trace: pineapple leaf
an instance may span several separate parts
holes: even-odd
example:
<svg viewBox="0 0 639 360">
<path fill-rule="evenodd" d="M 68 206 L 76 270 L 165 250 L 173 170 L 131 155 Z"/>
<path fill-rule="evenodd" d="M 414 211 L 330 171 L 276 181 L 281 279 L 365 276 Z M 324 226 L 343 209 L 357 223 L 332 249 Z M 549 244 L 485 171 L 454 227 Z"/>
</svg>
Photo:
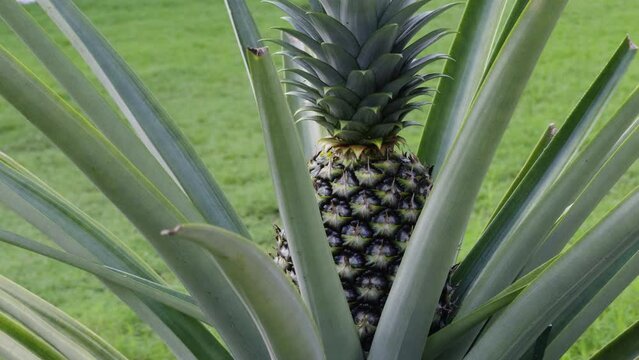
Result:
<svg viewBox="0 0 639 360">
<path fill-rule="evenodd" d="M 179 277 L 193 295 L 197 297 L 201 306 L 219 329 L 223 329 L 226 345 L 247 356 L 262 356 L 266 351 L 260 336 L 246 311 L 237 301 L 237 295 L 233 293 L 229 283 L 212 259 L 199 251 L 195 245 L 191 247 L 167 243 L 164 238 L 159 236 L 159 231 L 168 224 L 178 224 L 189 220 L 175 207 L 100 133 L 85 119 L 3 51 L 0 54 L 0 93 L 31 122 L 53 141 L 128 218 L 145 236 Z M 221 308 L 236 316 L 237 320 L 219 316 Z M 202 281 L 201 274 L 203 265 L 208 267 L 207 281 Z M 236 324 L 239 320 L 242 325 L 241 336 Z M 209 297 L 210 292 L 216 292 L 219 296 Z"/>
<path fill-rule="evenodd" d="M 383 55 L 378 58 L 372 63 L 370 67 L 370 71 L 374 74 L 376 86 L 379 87 L 389 82 L 393 78 L 395 77 L 400 67 L 403 57 L 401 54 L 388 53 Z"/>
<path fill-rule="evenodd" d="M 205 316 L 195 302 L 189 295 L 176 291 L 161 283 L 141 277 L 132 273 L 88 260 L 82 257 L 67 253 L 12 233 L 0 230 L 0 241 L 38 254 L 85 271 L 94 275 L 103 280 L 130 290 L 138 294 L 143 295 L 202 322 L 209 323 Z M 213 342 L 217 351 L 210 353 L 206 356 L 221 356 L 230 360 L 230 356 L 214 337 Z"/>
<path fill-rule="evenodd" d="M 180 240 L 191 241 L 200 246 L 215 257 L 233 283 L 243 302 L 259 325 L 268 347 L 271 358 L 278 359 L 325 359 L 321 341 L 318 335 L 316 326 L 299 294 L 290 281 L 271 259 L 259 248 L 248 240 L 218 227 L 191 224 L 180 226 L 172 230 L 167 231 L 163 234 L 175 236 Z"/>
<path fill-rule="evenodd" d="M 374 93 L 369 95 L 361 101 L 359 105 L 366 107 L 376 107 L 381 108 L 386 106 L 392 97 L 392 93 L 384 92 L 382 93 Z"/>
<path fill-rule="evenodd" d="M 111 359 L 126 360 L 126 358 L 105 341 L 89 329 L 59 309 L 8 279 L 0 275 L 0 290 L 9 295 L 20 303 L 41 316 L 42 320 L 51 324 L 77 343 L 101 359 Z"/>
<path fill-rule="evenodd" d="M 549 337 L 553 328 L 552 324 L 546 326 L 546 329 L 539 335 L 529 351 L 532 355 L 531 356 L 531 360 L 543 360 L 545 355 L 549 340 Z"/>
<path fill-rule="evenodd" d="M 201 218 L 192 203 L 176 183 L 173 174 L 152 144 L 145 138 L 146 146 L 125 123 L 122 119 L 101 96 L 92 84 L 76 66 L 66 56 L 47 35 L 35 20 L 26 12 L 24 8 L 14 1 L 8 0 L 1 0 L 0 5 L 0 15 L 4 20 L 24 42 L 64 87 L 85 112 L 89 118 L 120 151 L 153 182 L 172 203 L 194 220 Z"/>
<path fill-rule="evenodd" d="M 353 57 L 357 57 L 360 51 L 360 45 L 351 31 L 334 18 L 326 14 L 320 13 L 316 13 L 310 12 L 308 15 L 324 42 L 328 42 L 340 45 Z"/>
<path fill-rule="evenodd" d="M 340 0 L 318 0 L 321 4 L 326 13 L 336 19 L 338 19 L 340 15 L 341 11 L 340 10 L 341 4 Z"/>
<path fill-rule="evenodd" d="M 11 208 L 50 237 L 69 253 L 60 252 L 70 261 L 86 256 L 102 263 L 92 263 L 94 269 L 111 269 L 117 274 L 124 273 L 131 277 L 139 277 L 142 281 L 164 287 L 163 281 L 152 269 L 97 223 L 51 190 L 26 170 L 10 159 L 0 153 L 0 199 Z M 127 290 L 116 286 L 106 278 L 105 283 L 120 299 L 128 305 L 160 335 L 174 352 L 180 356 L 202 358 L 222 355 L 226 352 L 213 336 L 197 320 L 191 319 L 162 305 L 162 301 L 157 302 L 145 296 L 138 296 Z M 30 241 L 0 230 L 0 240 L 17 246 Z M 40 244 L 32 242 L 30 250 L 44 248 Z"/>
<path fill-rule="evenodd" d="M 328 87 L 328 85 L 321 80 L 316 76 L 309 73 L 301 69 L 297 68 L 286 68 L 280 71 L 286 72 L 289 72 L 294 74 L 298 76 L 307 81 L 315 87 L 318 88 Z"/>
<path fill-rule="evenodd" d="M 372 125 L 380 122 L 380 112 L 378 107 L 360 107 L 353 116 L 352 119 L 354 121 L 360 122 L 367 125 Z"/>
<path fill-rule="evenodd" d="M 471 266 L 460 265 L 459 270 L 468 274 L 460 291 L 463 301 L 460 314 L 478 305 L 513 280 L 522 269 L 531 254 L 531 249 L 535 249 L 553 228 L 547 224 L 553 224 L 562 213 L 579 194 L 606 159 L 608 151 L 615 143 L 614 137 L 591 143 L 588 150 L 581 153 L 564 169 L 571 156 L 585 138 L 625 72 L 636 51 L 627 39 L 619 47 L 615 54 L 576 107 L 540 158 L 520 185 L 479 241 L 480 245 L 473 249 L 473 255 L 466 258 Z M 628 154 L 620 157 L 620 161 L 634 154 L 633 146 L 629 146 Z M 486 284 L 486 276 L 490 271 L 490 284 Z M 522 268 L 513 268 L 511 264 L 522 264 Z M 602 147 L 604 151 L 597 151 L 598 146 Z M 469 273 L 464 269 L 472 269 Z"/>
<path fill-rule="evenodd" d="M 512 6 L 511 11 L 502 30 L 496 43 L 491 53 L 490 58 L 486 67 L 486 73 L 494 62 L 507 38 L 511 32 L 521 14 L 530 1 L 531 0 L 516 0 Z"/>
<path fill-rule="evenodd" d="M 356 59 L 347 52 L 340 46 L 330 43 L 322 43 L 321 46 L 326 58 L 327 63 L 339 73 L 343 79 L 341 79 L 342 83 L 347 78 L 349 73 L 354 70 L 359 70 L 359 66 Z"/>
<path fill-rule="evenodd" d="M 588 151 L 592 154 L 608 153 L 607 161 L 590 182 L 587 187 L 574 202 L 558 222 L 531 259 L 523 271 L 524 273 L 546 259 L 559 253 L 579 228 L 612 186 L 623 173 L 622 171 L 634 161 L 632 155 L 622 155 L 632 150 L 631 138 L 637 138 L 638 125 L 635 120 L 639 114 L 639 87 L 635 90 L 584 151 Z M 594 157 L 585 157 L 589 162 Z"/>
<path fill-rule="evenodd" d="M 309 94 L 315 98 L 317 98 L 321 97 L 321 94 L 314 88 L 310 86 L 302 81 L 300 81 L 293 79 L 286 79 L 286 78 L 282 80 L 282 84 L 283 84 L 288 87 L 294 87 L 299 89 L 303 91 L 304 92 Z M 284 73 L 288 75 L 289 72 Z M 296 109 L 298 108 L 300 107 L 296 107 Z"/>
<path fill-rule="evenodd" d="M 588 285 L 583 288 L 577 297 L 566 300 L 568 303 L 566 309 L 559 314 L 552 322 L 554 330 L 550 337 L 550 341 L 554 341 L 557 336 L 576 318 L 582 314 L 580 313 L 589 307 L 595 298 L 601 296 L 600 291 L 609 283 L 614 283 L 613 279 L 621 275 L 621 280 L 625 282 L 626 287 L 631 283 L 625 279 L 624 272 L 629 271 L 624 269 L 628 267 L 632 268 L 634 260 L 638 253 L 634 253 L 624 254 L 616 259 L 611 259 L 607 268 L 599 275 L 593 278 Z M 607 306 L 614 298 L 620 294 L 620 291 L 616 290 L 605 296 L 609 299 Z"/>
<path fill-rule="evenodd" d="M 279 8 L 284 12 L 290 16 L 287 18 L 293 27 L 313 39 L 319 41 L 321 37 L 317 30 L 310 20 L 309 16 L 305 10 L 287 0 L 265 0 L 265 2 L 272 4 Z M 242 45 L 246 45 L 243 42 Z"/>
<path fill-rule="evenodd" d="M 443 79 L 439 82 L 438 93 L 435 97 L 424 128 L 417 153 L 422 163 L 434 166 L 432 175 L 435 179 L 441 168 L 465 119 L 481 83 L 491 49 L 492 43 L 499 26 L 500 16 L 507 2 L 506 0 L 478 0 L 467 2 L 458 31 L 449 54 L 455 61 L 447 61 L 443 71 L 451 80 Z"/>
<path fill-rule="evenodd" d="M 92 25 L 80 10 L 70 0 L 42 0 L 43 8 L 87 62 L 141 138 L 148 137 L 173 173 L 188 196 L 207 222 L 221 226 L 246 236 L 250 236 L 245 226 L 206 167 L 184 135 L 177 127 L 170 117 L 121 58 Z"/>
<path fill-rule="evenodd" d="M 370 2 L 358 0 L 342 0 L 340 6 L 340 21 L 348 27 L 357 40 L 359 44 L 363 44 L 377 28 L 377 12 L 375 2 Z"/>
<path fill-rule="evenodd" d="M 260 35 L 254 20 L 248 7 L 244 0 L 225 0 L 225 4 L 227 8 L 230 20 L 238 42 L 240 46 L 240 51 L 248 76 L 248 65 L 246 56 L 243 50 L 247 47 L 254 47 L 261 46 L 262 44 Z"/>
<path fill-rule="evenodd" d="M 578 300 L 585 289 L 602 274 L 615 275 L 610 269 L 615 267 L 618 259 L 626 259 L 621 263 L 626 263 L 639 249 L 639 233 L 636 228 L 639 211 L 639 191 L 636 190 L 597 225 L 586 234 L 578 243 L 565 253 L 529 287 L 485 329 L 466 357 L 471 360 L 476 359 L 509 359 L 519 353 L 521 348 L 528 348 L 550 323 L 574 302 Z"/>
<path fill-rule="evenodd" d="M 63 329 L 59 328 L 55 322 L 49 320 L 47 314 L 48 310 L 54 309 L 56 315 L 63 317 L 68 322 L 76 322 L 51 305 L 44 308 L 40 306 L 34 309 L 25 304 L 12 293 L 7 292 L 3 289 L 0 289 L 0 314 L 4 313 L 27 328 L 36 335 L 54 347 L 65 359 L 76 360 L 99 358 L 120 360 L 127 359 L 111 347 L 101 346 L 107 344 L 102 341 L 99 345 L 91 347 L 85 347 L 84 344 L 90 344 L 98 337 L 93 334 L 94 338 L 88 339 L 80 334 L 77 337 L 72 334 L 66 333 Z M 41 299 L 29 299 L 32 301 L 45 302 Z M 8 280 L 0 277 L 0 281 L 4 282 Z M 87 333 L 91 331 L 84 328 Z M 82 342 L 84 339 L 86 343 Z"/>
<path fill-rule="evenodd" d="M 308 102 L 312 103 L 316 103 L 320 98 L 319 96 L 310 92 L 303 91 L 291 90 L 292 91 L 287 91 L 285 94 L 290 98 L 295 98 L 308 101 Z"/>
<path fill-rule="evenodd" d="M 278 39 L 272 38 L 274 39 L 263 39 L 262 42 L 268 42 L 276 44 L 283 48 L 282 54 L 284 54 L 290 57 L 303 56 L 311 56 L 307 52 L 294 45 L 290 42 Z"/>
<path fill-rule="evenodd" d="M 34 360 L 42 359 L 59 360 L 65 360 L 65 358 L 53 347 L 17 321 L 0 312 L 0 344 L 4 344 L 0 348 L 0 355 L 9 359 Z M 26 351 L 24 353 L 16 354 L 15 349 L 24 347 Z M 11 341 L 8 340 L 14 340 L 16 345 L 8 345 Z M 1 337 L 11 335 L 7 340 Z"/>
<path fill-rule="evenodd" d="M 370 64 L 380 57 L 382 55 L 391 52 L 397 38 L 398 28 L 398 24 L 389 24 L 379 29 L 364 43 L 360 52 L 357 58 L 360 68 L 368 68 Z"/>
<path fill-rule="evenodd" d="M 278 77 L 267 49 L 248 49 L 253 88 L 264 130 L 265 140 L 281 216 L 287 236 L 302 295 L 317 325 L 328 358 L 360 359 L 362 355 L 358 337 L 334 267 L 312 185 L 306 169 L 306 165 L 294 127 L 292 118 L 280 87 Z"/>
<path fill-rule="evenodd" d="M 370 70 L 363 70 L 361 71 L 354 71 L 349 74 L 346 84 L 346 88 L 351 90 L 357 94 L 361 99 L 371 93 L 373 93 L 376 87 L 375 78 L 375 74 Z"/>
<path fill-rule="evenodd" d="M 403 26 L 417 11 L 431 0 L 421 0 L 417 1 L 411 0 L 392 0 L 383 15 L 380 19 L 379 23 L 384 25 L 392 23 L 398 24 L 399 26 Z"/>
<path fill-rule="evenodd" d="M 281 31 L 299 41 L 318 57 L 323 59 L 325 56 L 321 47 L 320 42 L 319 42 L 305 34 L 296 30 L 288 28 L 276 27 L 273 29 Z"/>
<path fill-rule="evenodd" d="M 546 353 L 549 358 L 559 358 L 571 347 L 584 332 L 596 319 L 613 301 L 630 284 L 639 276 L 639 254 L 635 254 L 633 258 L 604 286 L 600 288 L 599 292 L 583 307 L 579 313 L 572 317 L 560 332 L 555 333 L 554 337 L 548 347 Z"/>
<path fill-rule="evenodd" d="M 434 184 L 437 191 L 432 192 L 425 204 L 409 243 L 377 328 L 369 359 L 408 358 L 421 356 L 425 343 L 428 329 L 424 326 L 433 318 L 439 295 L 455 257 L 457 247 L 465 232 L 466 226 L 483 179 L 503 133 L 545 44 L 565 5 L 565 0 L 539 0 L 535 8 L 529 8 L 523 15 L 505 46 L 503 51 L 477 97 L 468 120 Z"/>
<path fill-rule="evenodd" d="M 360 102 L 360 97 L 350 89 L 344 86 L 334 86 L 332 87 L 326 87 L 323 91 L 325 96 L 330 96 L 337 97 L 343 99 L 353 106 L 357 106 Z"/>
<path fill-rule="evenodd" d="M 469 331 L 479 324 L 510 304 L 522 292 L 533 282 L 538 278 L 540 274 L 553 264 L 557 257 L 548 261 L 515 282 L 481 306 L 468 315 L 454 319 L 452 323 L 446 326 L 428 337 L 422 360 L 432 360 L 436 358 L 447 350 L 456 345 L 458 340 Z"/>
<path fill-rule="evenodd" d="M 352 106 L 342 99 L 338 97 L 326 96 L 319 100 L 317 104 L 321 107 L 332 116 L 338 119 L 349 119 L 354 115 L 355 111 Z"/>
<path fill-rule="evenodd" d="M 510 186 L 506 193 L 505 193 L 493 212 L 488 223 L 491 223 L 507 201 L 511 198 L 513 193 L 532 168 L 534 164 L 539 158 L 548 146 L 557 133 L 557 129 L 554 124 L 550 124 L 546 129 L 538 141 L 524 164 Z"/>
<path fill-rule="evenodd" d="M 639 355 L 639 321 L 637 321 L 603 348 L 594 355 L 591 360 L 622 359 L 636 359 Z"/>
<path fill-rule="evenodd" d="M 413 43 L 403 50 L 402 54 L 404 57 L 406 63 L 410 64 L 420 53 L 443 37 L 450 34 L 454 34 L 454 32 L 448 29 L 436 29 L 420 38 L 414 41 Z"/>
<path fill-rule="evenodd" d="M 446 11 L 456 6 L 464 4 L 459 2 L 444 5 L 434 10 L 418 14 L 405 23 L 400 30 L 399 33 L 396 44 L 396 48 L 398 51 L 406 47 L 406 46 L 419 31 L 425 27 L 429 22 Z"/>
</svg>

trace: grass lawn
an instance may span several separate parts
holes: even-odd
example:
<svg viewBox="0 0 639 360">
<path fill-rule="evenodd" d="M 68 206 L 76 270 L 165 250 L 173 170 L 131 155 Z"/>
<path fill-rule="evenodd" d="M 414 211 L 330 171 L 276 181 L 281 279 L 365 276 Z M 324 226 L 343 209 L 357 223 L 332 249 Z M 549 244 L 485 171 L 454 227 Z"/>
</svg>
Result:
<svg viewBox="0 0 639 360">
<path fill-rule="evenodd" d="M 249 227 L 254 236 L 266 249 L 271 247 L 271 224 L 279 219 L 269 175 L 259 122 L 222 1 L 192 0 L 75 0 L 138 73 L 173 116 L 191 140 Z M 468 250 L 544 128 L 551 122 L 560 124 L 604 65 L 626 33 L 639 37 L 639 9 L 628 6 L 628 0 L 573 0 L 569 4 L 540 61 L 512 123 L 505 136 L 479 197 L 462 254 Z M 57 305 L 96 331 L 132 359 L 171 359 L 171 355 L 157 337 L 95 279 L 81 272 L 20 250 L 0 244 L 0 272 Z M 168 278 L 173 279 L 154 252 L 116 210 L 51 143 L 5 102 L 0 99 L 0 149 L 18 160 L 87 212 L 109 228 Z M 584 335 L 565 358 L 584 359 L 639 317 L 639 282 L 635 281 Z M 614 189 L 580 231 L 582 233 L 626 194 L 639 184 L 639 167 L 635 166 Z M 51 80 L 23 46 L 4 26 L 0 26 L 1 44 L 7 47 L 45 79 Z M 8 210 L 0 208 L 0 228 L 46 241 L 42 235 Z M 261 27 L 268 35 L 277 36 L 269 27 L 277 25 L 281 14 L 272 7 L 255 0 L 249 0 Z M 639 63 L 634 63 L 606 114 L 607 116 L 639 82 Z M 35 6 L 29 6 L 30 10 L 77 60 L 70 48 Z M 461 13 L 458 8 L 438 23 L 454 28 Z M 407 130 L 406 136 L 414 149 L 421 131 Z M 415 120 L 424 120 L 425 112 L 412 115 Z M 447 50 L 447 44 L 440 44 L 440 50 Z"/>
</svg>

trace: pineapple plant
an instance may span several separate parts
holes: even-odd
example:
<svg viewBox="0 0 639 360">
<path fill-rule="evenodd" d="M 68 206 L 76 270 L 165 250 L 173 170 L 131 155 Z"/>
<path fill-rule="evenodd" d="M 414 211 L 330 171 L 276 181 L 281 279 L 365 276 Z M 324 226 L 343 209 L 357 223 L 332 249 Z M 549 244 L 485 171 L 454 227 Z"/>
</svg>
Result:
<svg viewBox="0 0 639 360">
<path fill-rule="evenodd" d="M 112 99 L 113 104 L 14 0 L 0 0 L 0 17 L 17 33 L 70 96 L 61 98 L 4 48 L 0 48 L 0 94 L 65 153 L 149 241 L 187 291 L 174 289 L 120 239 L 9 156 L 0 152 L 0 201 L 48 236 L 58 248 L 0 229 L 1 241 L 92 273 L 163 339 L 176 358 L 183 359 L 558 359 L 622 290 L 639 275 L 639 190 L 633 191 L 584 235 L 574 235 L 603 197 L 639 156 L 639 90 L 635 90 L 594 136 L 588 136 L 638 49 L 627 37 L 560 128 L 547 128 L 469 254 L 458 260 L 457 253 L 486 172 L 541 52 L 568 0 L 516 0 L 502 24 L 507 0 L 472 0 L 467 3 L 448 56 L 421 53 L 448 31 L 420 31 L 433 18 L 451 6 L 419 12 L 428 1 L 382 0 L 311 0 L 309 11 L 285 0 L 270 1 L 286 12 L 293 26 L 282 40 L 275 40 L 287 58 L 286 97 L 280 77 L 244 0 L 226 0 L 258 107 L 283 229 L 276 228 L 278 250 L 275 263 L 256 243 L 187 139 L 143 84 L 71 0 L 37 0 L 40 6 L 74 46 Z M 126 359 L 122 354 L 72 318 L 6 278 L 0 276 L 0 357 L 11 359 Z M 413 154 L 402 144 L 401 130 L 414 124 L 406 116 L 437 87 L 418 150 Z M 636 323 L 593 358 L 631 359 L 639 354 Z M 424 72 L 426 64 L 445 59 L 444 74 Z M 329 136 L 318 141 L 316 126 L 323 126 Z M 438 85 L 426 82 L 440 77 Z"/>
<path fill-rule="evenodd" d="M 313 9 L 303 18 L 296 16 L 302 9 L 287 1 L 272 1 L 286 12 L 294 29 L 283 29 L 283 41 L 273 41 L 283 46 L 282 53 L 293 66 L 285 71 L 292 72 L 299 80 L 288 79 L 284 82 L 292 89 L 288 94 L 308 101 L 297 111 L 298 121 L 312 121 L 324 127 L 329 136 L 318 140 L 319 151 L 312 156 L 308 165 L 336 268 L 364 348 L 368 349 L 403 253 L 432 184 L 430 167 L 421 163 L 415 154 L 398 151 L 403 143 L 400 133 L 405 127 L 420 124 L 406 119 L 409 113 L 424 105 L 416 100 L 435 91 L 425 83 L 442 75 L 436 73 L 422 74 L 428 64 L 448 58 L 443 54 L 422 55 L 423 51 L 450 32 L 444 29 L 437 29 L 419 36 L 421 30 L 435 17 L 452 6 L 448 5 L 433 11 L 419 12 L 419 6 L 404 7 L 401 2 L 358 3 L 347 6 L 335 5 Z M 292 278 L 296 277 L 287 242 L 282 231 L 276 227 L 277 249 L 276 261 Z M 439 309 L 450 309 L 450 304 L 443 304 Z"/>
</svg>

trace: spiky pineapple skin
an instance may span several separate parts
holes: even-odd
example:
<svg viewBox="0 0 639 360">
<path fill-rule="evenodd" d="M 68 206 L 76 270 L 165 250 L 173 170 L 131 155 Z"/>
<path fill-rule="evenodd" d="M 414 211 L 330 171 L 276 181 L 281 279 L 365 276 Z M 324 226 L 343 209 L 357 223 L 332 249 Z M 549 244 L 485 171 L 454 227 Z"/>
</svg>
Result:
<svg viewBox="0 0 639 360">
<path fill-rule="evenodd" d="M 312 178 L 329 243 L 340 279 L 364 348 L 368 349 L 396 272 L 417 219 L 432 186 L 431 177 L 431 168 L 424 166 L 412 153 L 400 153 L 391 149 L 384 150 L 368 149 L 358 156 L 354 152 L 325 149 L 318 152 L 309 162 L 309 171 Z M 276 263 L 296 281 L 296 277 L 286 240 L 282 232 L 276 227 L 277 248 Z"/>
</svg>

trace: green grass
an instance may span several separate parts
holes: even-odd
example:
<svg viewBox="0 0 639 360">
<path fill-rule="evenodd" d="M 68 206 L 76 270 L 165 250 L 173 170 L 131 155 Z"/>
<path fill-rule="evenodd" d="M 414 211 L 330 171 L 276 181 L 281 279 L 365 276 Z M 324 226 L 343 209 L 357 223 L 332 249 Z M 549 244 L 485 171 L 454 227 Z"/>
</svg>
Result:
<svg viewBox="0 0 639 360">
<path fill-rule="evenodd" d="M 278 218 L 256 111 L 222 1 L 190 0 L 112 0 L 104 1 L 76 0 L 80 6 L 138 73 L 170 112 L 193 143 L 249 227 L 254 237 L 267 248 L 271 247 L 271 226 Z M 572 0 L 543 55 L 501 146 L 479 197 L 462 254 L 467 251 L 544 128 L 551 122 L 560 124 L 600 70 L 626 33 L 639 37 L 638 10 L 627 6 L 627 0 Z M 158 338 L 96 280 L 85 274 L 23 251 L 0 244 L 0 273 L 17 281 L 91 327 L 132 359 L 170 359 L 171 355 Z M 91 215 L 111 229 L 169 279 L 170 275 L 154 252 L 116 210 L 51 143 L 4 102 L 0 100 L 0 149 L 14 157 Z M 584 359 L 639 317 L 636 301 L 639 297 L 639 284 L 636 280 L 578 342 L 565 358 Z M 612 191 L 581 231 L 588 228 L 620 199 L 639 183 L 639 168 L 634 167 Z M 50 80 L 29 53 L 5 27 L 0 26 L 0 43 L 13 51 L 40 75 Z M 0 211 L 0 227 L 31 237 L 45 240 L 43 236 L 3 207 Z M 270 6 L 250 0 L 262 30 L 273 26 L 281 15 Z M 634 63 L 612 103 L 614 109 L 639 81 L 639 63 Z M 69 46 L 35 6 L 28 8 L 77 60 Z M 454 28 L 461 11 L 456 10 L 438 22 Z M 406 135 L 413 149 L 420 133 L 420 129 L 408 131 Z M 424 120 L 425 113 L 415 113 L 416 120 Z M 264 30 L 268 36 L 277 34 Z M 448 47 L 442 43 L 440 51 Z"/>
</svg>

